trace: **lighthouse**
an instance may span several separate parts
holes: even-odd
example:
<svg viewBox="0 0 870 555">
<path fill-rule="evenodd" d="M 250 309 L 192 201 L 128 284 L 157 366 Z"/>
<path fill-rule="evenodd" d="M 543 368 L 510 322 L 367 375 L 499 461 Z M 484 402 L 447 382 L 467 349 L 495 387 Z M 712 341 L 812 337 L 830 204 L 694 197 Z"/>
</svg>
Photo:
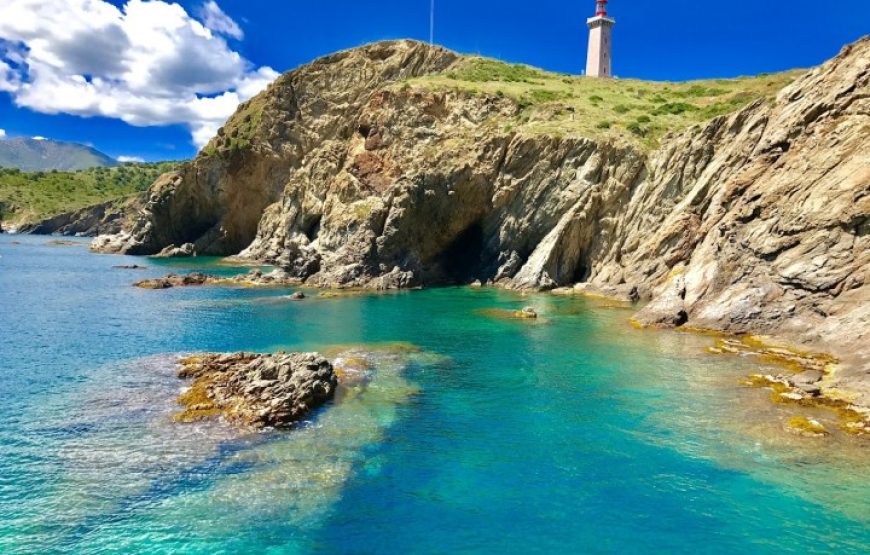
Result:
<svg viewBox="0 0 870 555">
<path fill-rule="evenodd" d="M 612 29 L 616 21 L 607 15 L 607 0 L 597 0 L 596 13 L 594 17 L 588 19 L 587 23 L 590 30 L 587 58 L 586 75 L 591 77 L 608 78 L 612 77 Z"/>
</svg>

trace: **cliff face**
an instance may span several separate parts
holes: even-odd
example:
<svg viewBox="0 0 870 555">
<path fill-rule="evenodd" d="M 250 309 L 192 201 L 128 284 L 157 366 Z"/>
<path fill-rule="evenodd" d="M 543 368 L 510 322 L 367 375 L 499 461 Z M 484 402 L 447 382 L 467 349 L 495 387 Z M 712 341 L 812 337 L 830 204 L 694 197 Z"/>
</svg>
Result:
<svg viewBox="0 0 870 555">
<path fill-rule="evenodd" d="M 17 229 L 17 233 L 42 235 L 59 234 L 68 236 L 95 237 L 99 235 L 121 233 L 132 225 L 134 216 L 144 205 L 143 195 L 138 194 L 126 198 L 116 199 L 58 215 L 32 224 L 26 224 Z"/>
<path fill-rule="evenodd" d="M 173 244 L 193 243 L 200 254 L 234 254 L 275 263 L 312 284 L 387 288 L 489 280 L 510 288 L 547 289 L 581 283 L 610 292 L 652 300 L 637 316 L 640 322 L 776 334 L 853 357 L 852 372 L 865 372 L 870 355 L 868 338 L 870 242 L 870 40 L 864 39 L 782 91 L 774 103 L 760 102 L 671 137 L 652 154 L 621 143 L 513 131 L 499 122 L 516 116 L 522 107 L 505 96 L 433 90 L 401 83 L 402 79 L 443 72 L 460 59 L 455 53 L 409 41 L 382 43 L 330 56 L 281 77 L 261 95 L 245 104 L 194 162 L 154 183 L 146 206 L 130 231 L 96 241 L 95 249 L 149 255 Z"/>
</svg>

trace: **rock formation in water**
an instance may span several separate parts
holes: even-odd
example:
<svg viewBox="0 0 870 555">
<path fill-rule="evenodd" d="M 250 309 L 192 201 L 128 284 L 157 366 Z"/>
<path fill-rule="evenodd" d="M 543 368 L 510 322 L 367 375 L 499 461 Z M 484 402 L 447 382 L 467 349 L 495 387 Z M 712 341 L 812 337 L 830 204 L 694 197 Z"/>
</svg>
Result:
<svg viewBox="0 0 870 555">
<path fill-rule="evenodd" d="M 856 403 L 870 407 L 870 287 L 870 39 L 863 39 L 781 91 L 774 102 L 756 102 L 738 111 L 668 137 L 653 153 L 629 144 L 550 134 L 517 132 L 498 124 L 523 109 L 506 95 L 430 90 L 400 80 L 446 71 L 459 61 L 457 53 L 409 41 L 380 43 L 329 56 L 280 77 L 264 93 L 245 103 L 194 161 L 156 181 L 134 226 L 117 235 L 97 239 L 95 250 L 147 255 L 190 243 L 197 254 L 234 255 L 272 263 L 312 285 L 385 289 L 480 280 L 518 289 L 551 289 L 575 284 L 651 301 L 636 317 L 638 323 L 763 333 L 836 354 L 843 359 L 833 384 L 848 382 Z"/>
<path fill-rule="evenodd" d="M 228 354 L 203 354 L 182 359 L 179 377 L 193 380 L 190 389 L 181 396 L 179 401 L 186 409 L 175 418 L 179 421 L 188 422 L 220 416 L 237 425 L 254 428 L 271 427 L 287 427 L 300 420 L 333 397 L 337 384 L 337 377 L 330 362 L 316 353 L 282 353 L 266 355 L 247 353 Z"/>
<path fill-rule="evenodd" d="M 282 270 L 278 269 L 265 273 L 257 268 L 247 273 L 230 277 L 225 277 L 195 272 L 181 275 L 177 274 L 169 274 L 163 277 L 142 280 L 133 284 L 136 288 L 161 290 L 177 287 L 192 287 L 208 285 L 233 285 L 247 287 L 286 287 L 300 284 L 300 279 L 292 276 Z"/>
</svg>

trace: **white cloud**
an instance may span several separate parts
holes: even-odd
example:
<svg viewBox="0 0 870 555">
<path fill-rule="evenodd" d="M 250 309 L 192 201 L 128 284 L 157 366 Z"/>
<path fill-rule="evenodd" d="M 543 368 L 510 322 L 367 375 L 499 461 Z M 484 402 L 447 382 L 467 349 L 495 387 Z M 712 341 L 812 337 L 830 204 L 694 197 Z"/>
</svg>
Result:
<svg viewBox="0 0 870 555">
<path fill-rule="evenodd" d="M 32 140 L 39 141 L 44 141 L 48 140 L 46 137 L 42 136 L 34 136 L 33 135 Z"/>
<path fill-rule="evenodd" d="M 215 1 L 209 0 L 202 5 L 199 14 L 206 27 L 210 30 L 239 40 L 243 39 L 244 34 L 238 24 L 223 12 Z"/>
<path fill-rule="evenodd" d="M 136 126 L 183 124 L 191 131 L 193 142 L 198 146 L 204 145 L 241 102 L 257 94 L 279 74 L 269 67 L 257 68 L 230 48 L 221 34 L 242 37 L 241 29 L 212 1 L 203 5 L 202 14 L 205 24 L 190 16 L 180 5 L 161 1 L 130 0 L 120 9 L 102 0 L 18 0 L 4 7 L 4 16 L 0 21 L 0 91 L 9 92 L 17 105 L 42 113 L 116 118 Z"/>
<path fill-rule="evenodd" d="M 118 156 L 116 160 L 120 163 L 142 163 L 145 161 L 143 158 L 136 156 L 127 156 L 121 155 L 123 156 Z"/>
<path fill-rule="evenodd" d="M 5 129 L 0 129 L 0 139 L 1 139 L 5 138 L 6 134 L 6 133 Z"/>
</svg>

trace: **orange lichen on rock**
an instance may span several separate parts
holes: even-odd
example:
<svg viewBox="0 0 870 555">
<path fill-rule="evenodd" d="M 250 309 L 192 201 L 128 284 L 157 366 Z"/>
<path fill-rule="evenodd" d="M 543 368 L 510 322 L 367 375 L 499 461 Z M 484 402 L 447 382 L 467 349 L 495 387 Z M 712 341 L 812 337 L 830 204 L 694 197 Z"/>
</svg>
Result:
<svg viewBox="0 0 870 555">
<path fill-rule="evenodd" d="M 286 427 L 302 419 L 312 410 L 322 405 L 334 395 L 337 380 L 332 364 L 317 353 L 281 353 L 265 355 L 249 353 L 207 354 L 186 357 L 180 360 L 179 377 L 193 379 L 190 388 L 177 399 L 185 409 L 173 418 L 179 422 L 191 422 L 221 416 L 243 428 Z"/>
</svg>

